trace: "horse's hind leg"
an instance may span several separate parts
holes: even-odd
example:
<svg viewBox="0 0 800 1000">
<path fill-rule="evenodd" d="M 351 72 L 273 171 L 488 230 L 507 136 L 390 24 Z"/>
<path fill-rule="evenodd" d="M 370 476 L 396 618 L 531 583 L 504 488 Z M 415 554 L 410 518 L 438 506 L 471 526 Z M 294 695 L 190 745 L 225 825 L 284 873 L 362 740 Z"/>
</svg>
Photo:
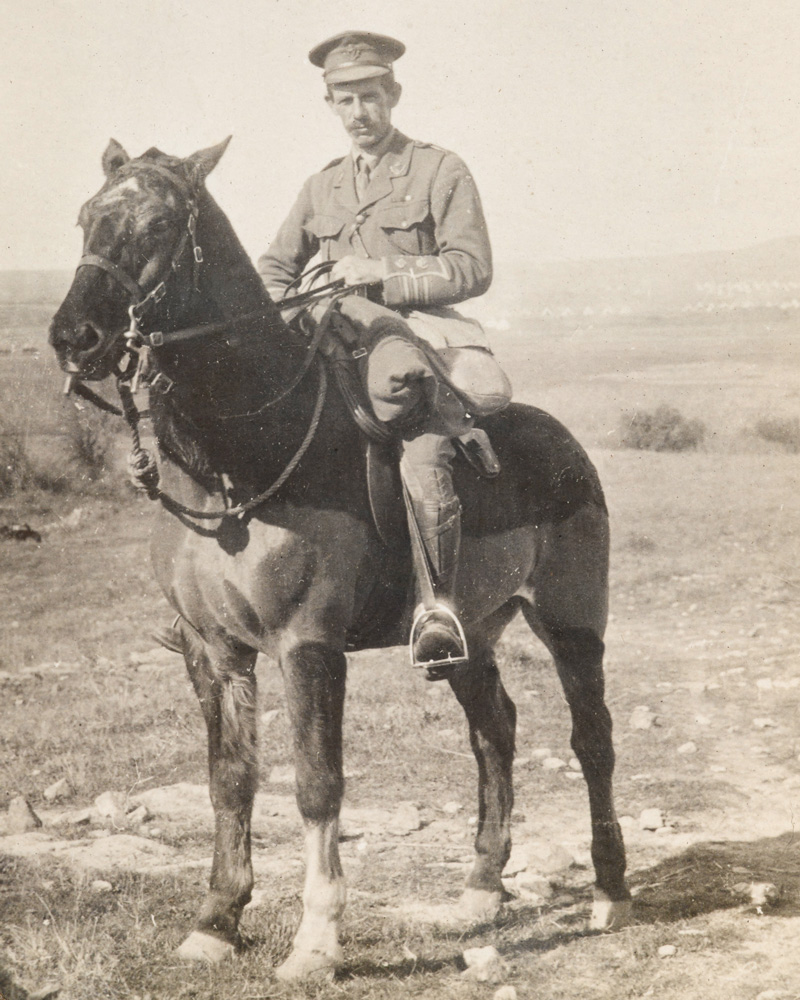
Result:
<svg viewBox="0 0 800 1000">
<path fill-rule="evenodd" d="M 588 789 L 592 827 L 591 853 L 596 875 L 595 894 L 591 923 L 592 929 L 605 929 L 622 926 L 628 920 L 630 912 L 630 894 L 624 880 L 626 861 L 623 841 L 613 802 L 612 779 L 615 760 L 611 734 L 612 726 L 610 714 L 604 702 L 604 683 L 602 663 L 603 643 L 591 630 L 552 628 L 550 641 L 559 674 L 573 718 L 571 745 L 581 765 Z"/>
<path fill-rule="evenodd" d="M 595 898 L 591 922 L 593 930 L 622 926 L 630 916 L 630 896 L 624 877 L 626 864 L 623 840 L 614 807 L 612 781 L 615 759 L 612 738 L 612 720 L 604 699 L 603 642 L 607 603 L 607 526 L 604 511 L 588 507 L 554 528 L 535 571 L 532 604 L 522 604 L 527 622 L 552 653 L 572 716 L 571 745 L 580 763 L 588 788 L 592 829 L 592 857 L 596 875 Z"/>
<path fill-rule="evenodd" d="M 256 709 L 255 652 L 212 649 L 184 623 L 185 658 L 192 683 L 198 696 L 207 726 L 210 794 L 215 816 L 215 844 L 209 890 L 199 914 L 195 928 L 177 952 L 182 959 L 216 962 L 232 954 L 238 942 L 238 926 L 242 910 L 250 899 L 253 882 L 250 829 L 253 802 L 257 780 L 255 713 Z"/>
<path fill-rule="evenodd" d="M 494 658 L 493 648 L 495 641 L 516 610 L 515 606 L 507 605 L 481 626 L 481 632 L 469 634 L 470 661 L 455 671 L 448 680 L 467 717 L 471 744 L 478 766 L 478 794 L 479 802 L 478 825 L 475 843 L 476 858 L 458 907 L 458 913 L 473 921 L 493 919 L 500 907 L 504 892 L 501 875 L 510 854 L 511 845 L 510 824 L 513 801 L 512 769 L 515 746 L 516 710 L 502 683 Z"/>
<path fill-rule="evenodd" d="M 319 642 L 308 642 L 294 647 L 281 656 L 289 712 L 293 729 L 298 805 L 306 830 L 306 877 L 303 895 L 303 915 L 289 957 L 276 971 L 280 979 L 291 980 L 334 970 L 342 962 L 339 929 L 346 901 L 346 888 L 338 851 L 339 814 L 344 788 L 342 753 L 342 726 L 347 662 L 343 653 Z"/>
</svg>

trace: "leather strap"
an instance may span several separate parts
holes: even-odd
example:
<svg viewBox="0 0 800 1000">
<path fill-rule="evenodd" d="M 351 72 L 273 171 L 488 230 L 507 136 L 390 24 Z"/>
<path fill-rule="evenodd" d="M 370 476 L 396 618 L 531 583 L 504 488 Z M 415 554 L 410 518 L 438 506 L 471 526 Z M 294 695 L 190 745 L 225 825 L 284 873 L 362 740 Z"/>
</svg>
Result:
<svg viewBox="0 0 800 1000">
<path fill-rule="evenodd" d="M 142 299 L 145 294 L 141 286 L 118 265 L 106 258 L 95 254 L 90 253 L 82 255 L 77 266 L 78 269 L 85 266 L 95 266 L 105 271 L 113 277 L 136 299 Z"/>
</svg>

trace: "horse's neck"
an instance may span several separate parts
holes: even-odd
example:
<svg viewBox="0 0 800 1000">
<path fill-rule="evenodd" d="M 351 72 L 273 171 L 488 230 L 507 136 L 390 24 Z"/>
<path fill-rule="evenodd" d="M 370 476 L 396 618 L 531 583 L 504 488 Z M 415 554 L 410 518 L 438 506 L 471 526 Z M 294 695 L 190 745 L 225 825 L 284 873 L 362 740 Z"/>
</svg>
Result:
<svg viewBox="0 0 800 1000">
<path fill-rule="evenodd" d="M 244 335 L 240 325 L 235 338 L 223 334 L 214 338 L 198 338 L 175 349 L 174 354 L 165 356 L 166 366 L 175 368 L 175 381 L 183 386 L 180 395 L 189 395 L 199 405 L 206 395 L 212 406 L 223 406 L 226 396 L 232 396 L 230 410 L 242 409 L 241 402 L 276 394 L 285 386 L 302 362 L 306 347 L 300 337 L 283 322 L 280 312 L 268 296 L 259 277 L 228 220 L 205 190 L 201 197 L 198 216 L 197 239 L 203 258 L 198 270 L 198 289 L 180 317 L 173 321 L 172 328 L 223 322 L 246 314 L 253 317 Z"/>
<path fill-rule="evenodd" d="M 234 471 L 228 460 L 245 468 L 251 460 L 254 437 L 271 436 L 292 437 L 292 430 L 302 422 L 307 405 L 304 386 L 274 409 L 267 410 L 258 433 L 251 424 L 219 420 L 222 415 L 256 411 L 267 401 L 279 395 L 301 368 L 307 346 L 283 321 L 225 215 L 205 192 L 199 206 L 197 241 L 204 257 L 199 270 L 199 290 L 182 315 L 172 322 L 173 328 L 228 320 L 246 314 L 255 314 L 245 331 L 237 330 L 236 336 L 202 337 L 183 343 L 164 355 L 162 368 L 175 382 L 175 389 L 155 401 L 156 431 L 163 449 L 194 473 Z M 263 451 L 267 442 L 262 440 L 258 447 Z"/>
</svg>

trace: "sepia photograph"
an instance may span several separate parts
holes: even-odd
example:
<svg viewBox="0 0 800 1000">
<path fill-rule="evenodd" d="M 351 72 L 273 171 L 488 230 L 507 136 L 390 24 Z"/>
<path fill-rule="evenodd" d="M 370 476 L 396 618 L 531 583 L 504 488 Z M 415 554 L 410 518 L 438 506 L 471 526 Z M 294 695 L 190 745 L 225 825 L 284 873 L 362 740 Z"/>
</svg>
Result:
<svg viewBox="0 0 800 1000">
<path fill-rule="evenodd" d="M 0 87 L 0 908 L 0 1000 L 451 1000 L 800 1000 L 800 345 L 800 17 L 788 0 L 666 0 L 662 3 L 375 0 L 3 0 Z"/>
</svg>

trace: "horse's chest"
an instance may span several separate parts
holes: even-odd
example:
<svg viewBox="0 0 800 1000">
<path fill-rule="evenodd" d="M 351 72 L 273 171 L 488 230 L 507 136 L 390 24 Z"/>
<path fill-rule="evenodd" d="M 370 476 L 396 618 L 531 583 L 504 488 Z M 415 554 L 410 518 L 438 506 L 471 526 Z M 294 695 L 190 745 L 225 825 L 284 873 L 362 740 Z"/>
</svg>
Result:
<svg viewBox="0 0 800 1000">
<path fill-rule="evenodd" d="M 269 520 L 234 521 L 216 533 L 176 529 L 173 520 L 154 536 L 153 553 L 157 576 L 172 604 L 198 628 L 216 622 L 245 642 L 275 635 L 308 617 L 346 620 L 351 610 L 358 574 L 365 555 L 365 531 L 360 523 L 340 512 L 307 512 L 300 510 L 277 511 Z"/>
</svg>

